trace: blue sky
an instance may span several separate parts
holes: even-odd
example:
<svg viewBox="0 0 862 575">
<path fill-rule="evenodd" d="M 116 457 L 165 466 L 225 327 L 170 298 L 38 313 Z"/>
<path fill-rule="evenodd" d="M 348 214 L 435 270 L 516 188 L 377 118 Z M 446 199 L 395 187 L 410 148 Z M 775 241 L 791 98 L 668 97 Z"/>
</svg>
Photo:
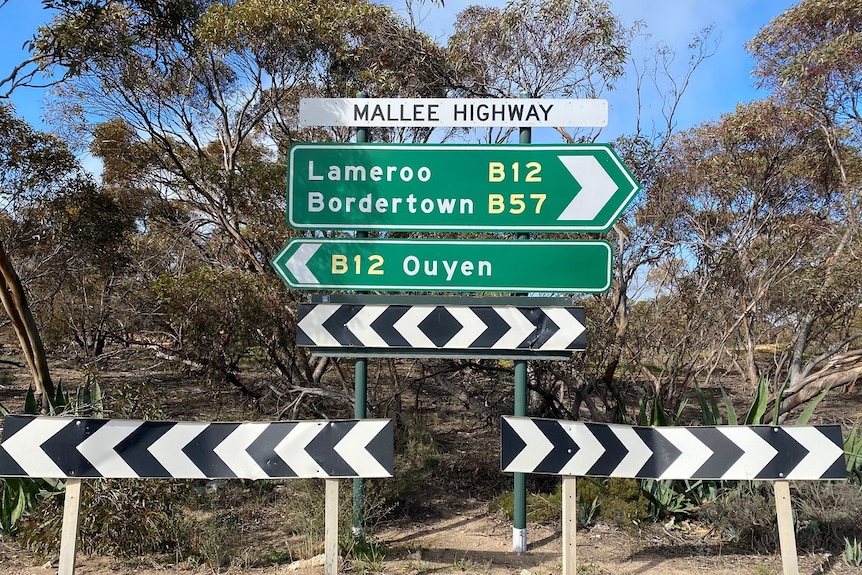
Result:
<svg viewBox="0 0 862 575">
<path fill-rule="evenodd" d="M 651 37 L 632 46 L 634 57 L 641 58 L 651 44 L 662 43 L 678 52 L 681 71 L 687 59 L 686 47 L 695 33 L 711 24 L 720 40 L 716 54 L 704 63 L 694 76 L 678 111 L 678 127 L 682 129 L 707 121 L 718 119 L 722 113 L 732 112 L 738 104 L 765 96 L 753 88 L 751 74 L 753 63 L 743 46 L 767 23 L 795 3 L 788 0 L 611 0 L 612 10 L 627 26 L 641 19 Z M 47 18 L 39 0 L 10 0 L 0 11 L 0 76 L 5 77 L 14 65 L 28 55 L 21 46 Z M 431 36 L 443 43 L 458 12 L 472 4 L 503 5 L 503 0 L 447 0 L 443 9 L 427 0 L 414 3 L 414 11 L 422 26 Z M 634 108 L 635 100 L 631 85 L 623 82 L 617 91 L 606 95 L 609 102 L 609 125 L 603 134 L 610 138 L 620 133 L 632 132 L 635 120 Z M 44 93 L 34 90 L 19 90 L 12 98 L 19 114 L 41 129 L 51 129 L 41 123 Z M 657 103 L 654 99 L 644 110 L 644 121 L 649 122 L 652 117 L 661 122 Z M 405 0 L 388 0 L 387 4 L 403 12 Z"/>
</svg>

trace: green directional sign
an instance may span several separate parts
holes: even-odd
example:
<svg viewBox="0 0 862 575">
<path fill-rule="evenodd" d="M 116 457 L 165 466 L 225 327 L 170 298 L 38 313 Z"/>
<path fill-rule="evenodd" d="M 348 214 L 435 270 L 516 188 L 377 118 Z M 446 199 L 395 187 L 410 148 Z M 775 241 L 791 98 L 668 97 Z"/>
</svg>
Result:
<svg viewBox="0 0 862 575">
<path fill-rule="evenodd" d="M 446 231 L 607 232 L 641 188 L 608 144 L 534 145 L 352 144 L 319 143 L 294 145 L 290 150 L 287 198 L 287 221 L 297 229 Z"/>
<path fill-rule="evenodd" d="M 289 242 L 273 260 L 272 265 L 283 280 L 291 287 L 301 289 L 337 289 L 393 291 L 474 291 L 590 293 L 605 292 L 611 285 L 612 247 L 607 241 L 484 240 L 416 240 L 295 238 Z"/>
</svg>

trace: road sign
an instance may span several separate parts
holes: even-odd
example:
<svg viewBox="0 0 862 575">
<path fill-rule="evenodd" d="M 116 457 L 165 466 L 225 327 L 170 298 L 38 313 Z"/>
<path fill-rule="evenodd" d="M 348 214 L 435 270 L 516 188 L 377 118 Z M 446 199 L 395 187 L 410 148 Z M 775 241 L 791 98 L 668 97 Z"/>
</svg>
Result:
<svg viewBox="0 0 862 575">
<path fill-rule="evenodd" d="M 435 98 L 421 99 L 398 98 L 306 98 L 300 100 L 299 121 L 300 126 L 406 127 L 605 127 L 608 122 L 608 102 L 602 99 L 484 99 Z"/>
<path fill-rule="evenodd" d="M 142 421 L 56 417 L 8 416 L 4 419 L 3 440 L 0 444 L 0 476 L 20 476 L 54 478 L 171 478 L 194 479 L 238 478 L 247 479 L 285 478 L 388 477 L 393 476 L 393 425 L 391 420 L 365 419 L 361 420 L 229 423 Z"/>
<path fill-rule="evenodd" d="M 357 348 L 375 348 L 381 350 L 439 350 L 473 352 L 484 351 L 566 351 L 585 350 L 585 309 L 570 307 L 520 307 L 505 305 L 470 305 L 333 304 L 299 304 L 297 343 L 301 346 L 341 350 L 341 355 L 348 355 Z"/>
<path fill-rule="evenodd" d="M 840 426 L 716 426 L 694 427 L 642 427 L 514 417 L 504 417 L 501 426 L 501 463 L 503 471 L 562 475 L 668 479 L 765 480 L 841 479 L 847 477 Z"/>
<path fill-rule="evenodd" d="M 272 265 L 283 280 L 291 287 L 301 289 L 343 289 L 393 291 L 439 291 L 443 292 L 474 291 L 585 293 L 605 292 L 611 285 L 612 248 L 608 242 L 599 240 L 546 241 L 542 240 L 418 240 L 293 238 L 272 261 Z"/>
<path fill-rule="evenodd" d="M 297 229 L 446 231 L 607 232 L 638 192 L 639 186 L 610 146 L 605 144 L 540 145 L 348 144 L 296 144 L 290 149 L 287 197 L 287 222 Z"/>
</svg>

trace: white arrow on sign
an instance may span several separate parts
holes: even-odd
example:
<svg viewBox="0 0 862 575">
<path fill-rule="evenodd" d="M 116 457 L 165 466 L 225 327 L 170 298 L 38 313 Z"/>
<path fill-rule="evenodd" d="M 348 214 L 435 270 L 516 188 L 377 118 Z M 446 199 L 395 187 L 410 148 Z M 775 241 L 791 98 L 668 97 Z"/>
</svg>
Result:
<svg viewBox="0 0 862 575">
<path fill-rule="evenodd" d="M 139 476 L 115 450 L 116 446 L 129 436 L 133 432 L 140 427 L 140 421 L 110 420 L 108 422 L 78 445 L 77 449 L 84 457 L 88 459 L 95 469 L 104 477 L 127 478 L 134 478 Z"/>
<path fill-rule="evenodd" d="M 308 267 L 307 264 L 321 246 L 323 244 L 315 243 L 304 243 L 296 251 L 288 260 L 286 264 L 287 269 L 291 272 L 300 284 L 318 284 L 320 283 Z"/>
<path fill-rule="evenodd" d="M 239 477 L 254 479 L 265 479 L 269 477 L 261 467 L 247 451 L 250 445 L 259 438 L 262 433 L 268 428 L 269 423 L 250 422 L 240 425 L 215 447 L 212 451 Z"/>
<path fill-rule="evenodd" d="M 308 333 L 311 338 L 322 346 L 330 346 L 335 347 L 341 344 L 324 326 L 324 322 L 334 313 L 339 309 L 337 306 L 315 306 L 312 310 L 305 315 L 298 323 L 298 328 Z"/>
<path fill-rule="evenodd" d="M 581 185 L 581 189 L 560 215 L 557 219 L 565 221 L 594 219 L 609 201 L 618 189 L 617 185 L 597 159 L 592 156 L 558 156 L 559 159 L 577 182 Z"/>
<path fill-rule="evenodd" d="M 356 471 L 357 475 L 365 477 L 385 477 L 391 475 L 376 459 L 367 452 L 367 445 L 389 424 L 389 420 L 380 420 L 378 421 L 364 421 L 362 425 L 356 425 L 333 447 L 334 451 L 339 454 L 350 467 Z"/>
<path fill-rule="evenodd" d="M 162 465 L 172 477 L 195 478 L 206 479 L 206 475 L 182 450 L 207 428 L 193 422 L 179 422 L 169 430 L 149 447 L 149 451 Z"/>
</svg>

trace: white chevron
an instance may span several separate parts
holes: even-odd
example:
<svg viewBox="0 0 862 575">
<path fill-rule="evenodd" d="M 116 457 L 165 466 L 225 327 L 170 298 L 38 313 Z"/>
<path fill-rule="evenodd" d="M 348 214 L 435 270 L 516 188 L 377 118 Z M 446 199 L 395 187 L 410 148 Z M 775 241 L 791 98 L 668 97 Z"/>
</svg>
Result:
<svg viewBox="0 0 862 575">
<path fill-rule="evenodd" d="M 61 478 L 66 477 L 67 473 L 59 468 L 56 464 L 44 451 L 41 447 L 43 443 L 59 432 L 74 420 L 68 418 L 52 417 L 34 419 L 2 443 L 3 447 L 6 451 L 30 477 Z"/>
<path fill-rule="evenodd" d="M 324 328 L 323 323 L 341 307 L 338 305 L 318 305 L 313 307 L 311 311 L 304 316 L 297 325 L 316 345 L 328 347 L 337 347 L 341 344 Z"/>
<path fill-rule="evenodd" d="M 843 458 L 844 450 L 815 428 L 807 427 L 795 427 L 790 426 L 781 428 L 803 446 L 809 452 L 789 474 L 786 479 L 819 479 L 835 462 L 839 457 Z"/>
<path fill-rule="evenodd" d="M 511 418 L 505 417 L 506 421 L 520 438 L 527 444 L 523 449 L 510 463 L 503 471 L 530 472 L 536 468 L 553 449 L 553 445 L 531 419 L 518 417 Z"/>
<path fill-rule="evenodd" d="M 487 329 L 487 325 L 469 307 L 454 306 L 445 308 L 463 327 L 450 340 L 444 347 L 456 349 L 457 348 L 467 348 Z"/>
<path fill-rule="evenodd" d="M 630 478 L 634 478 L 650 458 L 653 453 L 631 426 L 617 425 L 609 425 L 610 430 L 616 435 L 627 451 L 627 454 L 610 475 L 614 477 Z"/>
<path fill-rule="evenodd" d="M 576 181 L 580 184 L 581 188 L 556 220 L 593 220 L 610 200 L 618 189 L 617 185 L 597 159 L 592 156 L 557 156 Z"/>
<path fill-rule="evenodd" d="M 715 428 L 722 433 L 744 451 L 743 455 L 724 473 L 724 477 L 743 480 L 748 479 L 754 479 L 758 474 L 776 455 L 777 451 L 749 427 L 739 426 L 719 426 Z"/>
<path fill-rule="evenodd" d="M 307 445 L 320 433 L 326 422 L 298 422 L 278 445 L 274 449 L 275 453 L 301 478 L 328 477 L 326 473 L 306 450 Z"/>
<path fill-rule="evenodd" d="M 548 307 L 540 309 L 560 328 L 538 349 L 547 350 L 564 350 L 585 330 L 585 326 L 565 308 L 560 308 Z"/>
<path fill-rule="evenodd" d="M 560 426 L 568 433 L 579 447 L 577 452 L 573 456 L 561 469 L 559 473 L 562 475 L 585 475 L 601 456 L 605 453 L 606 449 L 591 432 L 587 426 L 580 422 L 571 422 L 559 421 Z"/>
<path fill-rule="evenodd" d="M 142 421 L 116 420 L 110 420 L 78 445 L 77 449 L 93 466 L 103 477 L 118 478 L 135 478 L 140 477 L 115 450 L 116 446 L 141 426 Z"/>
<path fill-rule="evenodd" d="M 346 435 L 335 445 L 334 449 L 356 473 L 356 475 L 365 478 L 390 477 L 393 476 L 367 450 L 368 445 L 388 424 L 389 420 L 364 420 L 356 423 Z"/>
<path fill-rule="evenodd" d="M 491 347 L 495 349 L 516 349 L 536 328 L 516 307 L 508 306 L 493 307 L 493 309 L 512 327 Z"/>
<path fill-rule="evenodd" d="M 307 266 L 308 261 L 310 260 L 322 245 L 321 243 L 303 243 L 289 259 L 286 263 L 287 268 L 297 280 L 299 284 L 307 285 L 320 283 Z"/>
<path fill-rule="evenodd" d="M 346 327 L 367 347 L 388 347 L 388 345 L 370 325 L 390 306 L 382 306 L 367 305 L 362 307 L 356 315 L 347 322 Z"/>
<path fill-rule="evenodd" d="M 206 474 L 195 465 L 182 450 L 185 447 L 206 429 L 208 425 L 192 422 L 178 422 L 147 449 L 172 477 L 181 478 L 206 478 Z"/>
<path fill-rule="evenodd" d="M 687 429 L 683 427 L 668 427 L 655 430 L 682 452 L 679 457 L 664 470 L 657 479 L 687 479 L 692 477 L 714 453 L 714 452 Z"/>
<path fill-rule="evenodd" d="M 270 477 L 253 458 L 247 452 L 248 447 L 269 427 L 270 423 L 249 422 L 241 424 L 214 448 L 213 452 L 230 468 L 237 477 L 249 479 L 264 479 Z"/>
<path fill-rule="evenodd" d="M 429 305 L 419 305 L 415 306 L 411 306 L 405 314 L 395 322 L 393 326 L 407 341 L 411 347 L 424 348 L 435 348 L 437 347 L 425 334 L 418 326 L 437 306 Z"/>
</svg>

